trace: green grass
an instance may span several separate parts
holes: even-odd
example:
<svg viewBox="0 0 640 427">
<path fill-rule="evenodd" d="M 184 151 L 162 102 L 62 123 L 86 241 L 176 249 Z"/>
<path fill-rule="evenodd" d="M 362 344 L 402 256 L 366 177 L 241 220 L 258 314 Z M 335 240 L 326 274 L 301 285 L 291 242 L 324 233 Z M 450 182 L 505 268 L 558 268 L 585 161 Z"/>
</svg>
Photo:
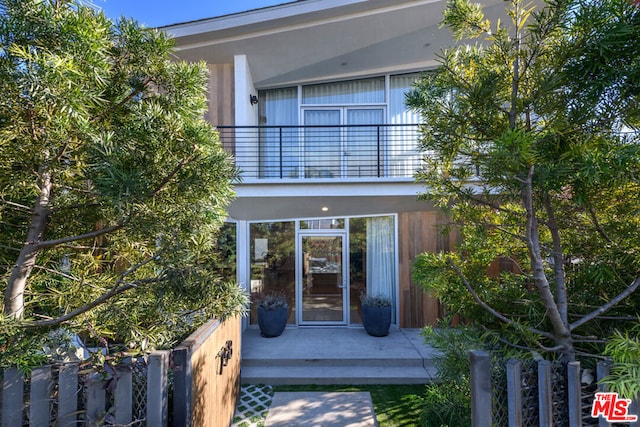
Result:
<svg viewBox="0 0 640 427">
<path fill-rule="evenodd" d="M 420 409 L 414 402 L 416 401 L 411 396 L 423 396 L 425 392 L 425 385 L 298 385 L 294 386 L 273 386 L 274 392 L 320 391 L 333 392 L 370 392 L 372 399 L 377 420 L 381 427 L 420 426 Z"/>
</svg>

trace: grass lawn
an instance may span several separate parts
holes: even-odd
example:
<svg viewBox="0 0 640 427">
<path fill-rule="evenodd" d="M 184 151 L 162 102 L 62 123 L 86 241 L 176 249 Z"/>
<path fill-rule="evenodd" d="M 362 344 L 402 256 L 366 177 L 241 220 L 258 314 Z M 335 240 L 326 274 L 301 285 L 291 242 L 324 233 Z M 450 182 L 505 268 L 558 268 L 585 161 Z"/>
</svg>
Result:
<svg viewBox="0 0 640 427">
<path fill-rule="evenodd" d="M 346 392 L 354 392 L 361 391 L 370 392 L 373 401 L 376 417 L 380 427 L 420 426 L 420 410 L 413 402 L 412 395 L 423 396 L 426 385 L 297 385 L 295 386 L 273 386 L 274 392 L 303 391 Z"/>
</svg>

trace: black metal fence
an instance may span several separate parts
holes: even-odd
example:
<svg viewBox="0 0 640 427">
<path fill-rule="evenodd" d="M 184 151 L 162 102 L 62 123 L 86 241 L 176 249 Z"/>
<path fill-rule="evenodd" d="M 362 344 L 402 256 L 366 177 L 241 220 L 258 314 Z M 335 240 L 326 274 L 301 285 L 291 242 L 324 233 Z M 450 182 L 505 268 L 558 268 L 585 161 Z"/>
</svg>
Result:
<svg viewBox="0 0 640 427">
<path fill-rule="evenodd" d="M 219 126 L 218 129 L 223 146 L 234 155 L 237 167 L 241 170 L 243 179 L 321 179 L 325 180 L 352 178 L 411 178 L 419 168 L 421 157 L 418 148 L 419 126 L 415 124 L 402 125 L 379 124 L 375 125 L 344 125 L 340 126 L 326 125 L 302 126 Z"/>
</svg>

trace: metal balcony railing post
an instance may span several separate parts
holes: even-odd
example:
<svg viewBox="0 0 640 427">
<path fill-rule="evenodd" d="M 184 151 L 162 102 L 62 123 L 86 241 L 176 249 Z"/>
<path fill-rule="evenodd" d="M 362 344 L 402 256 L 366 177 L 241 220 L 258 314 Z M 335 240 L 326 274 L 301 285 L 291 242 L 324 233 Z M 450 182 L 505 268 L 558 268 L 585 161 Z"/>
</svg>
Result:
<svg viewBox="0 0 640 427">
<path fill-rule="evenodd" d="M 280 179 L 284 178 L 283 177 L 283 128 L 279 126 L 279 159 Z"/>
<path fill-rule="evenodd" d="M 377 131 L 377 177 L 380 178 L 381 176 L 381 148 L 380 131 L 380 127 L 379 125 L 376 127 Z"/>
</svg>

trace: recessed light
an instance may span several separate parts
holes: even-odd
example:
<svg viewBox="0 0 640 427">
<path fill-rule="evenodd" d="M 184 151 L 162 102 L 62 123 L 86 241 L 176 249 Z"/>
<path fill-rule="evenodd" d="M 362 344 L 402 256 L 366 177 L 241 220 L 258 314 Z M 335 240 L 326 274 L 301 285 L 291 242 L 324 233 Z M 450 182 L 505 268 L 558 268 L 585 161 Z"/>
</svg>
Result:
<svg viewBox="0 0 640 427">
<path fill-rule="evenodd" d="M 325 206 L 326 207 L 322 207 L 321 209 L 323 212 L 327 212 L 329 209 L 329 208 Z"/>
</svg>

